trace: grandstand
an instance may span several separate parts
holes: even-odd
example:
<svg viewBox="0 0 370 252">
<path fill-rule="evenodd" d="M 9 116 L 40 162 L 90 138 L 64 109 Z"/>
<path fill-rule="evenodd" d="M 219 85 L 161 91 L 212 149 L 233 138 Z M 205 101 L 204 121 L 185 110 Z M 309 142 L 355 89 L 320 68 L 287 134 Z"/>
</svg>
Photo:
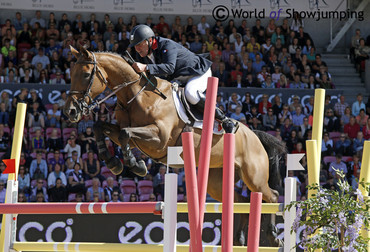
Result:
<svg viewBox="0 0 370 252">
<path fill-rule="evenodd" d="M 145 201 L 163 198 L 163 184 L 159 173 L 160 165 L 136 151 L 135 156 L 145 159 L 150 172 L 143 180 L 127 172 L 115 177 L 95 155 L 88 155 L 89 151 L 96 153 L 97 149 L 91 130 L 92 125 L 98 120 L 115 121 L 114 100 L 109 100 L 77 124 L 72 123 L 61 113 L 67 94 L 62 90 L 69 90 L 70 72 L 75 60 L 68 46 L 88 45 L 91 51 L 111 51 L 121 54 L 127 49 L 129 32 L 137 24 L 148 24 L 157 35 L 173 39 L 197 54 L 206 54 L 213 61 L 212 74 L 220 79 L 220 94 L 216 104 L 231 117 L 252 128 L 265 130 L 286 142 L 290 153 L 305 153 L 305 140 L 310 139 L 313 109 L 310 97 L 316 87 L 326 88 L 332 96 L 327 98 L 324 125 L 327 134 L 324 138 L 321 182 L 330 188 L 333 176 L 328 172 L 330 161 L 336 162 L 335 155 L 340 156 L 347 169 L 347 177 L 351 182 L 356 177 L 364 139 L 370 139 L 369 61 L 370 29 L 366 24 L 370 17 L 370 5 L 365 1 L 351 1 L 349 9 L 364 13 L 364 22 L 353 16 L 340 21 L 325 19 L 318 21 L 306 18 L 256 19 L 230 19 L 217 23 L 211 15 L 205 16 L 181 13 L 166 7 L 149 6 L 155 11 L 151 15 L 126 9 L 109 13 L 75 8 L 76 4 L 65 7 L 65 11 L 55 11 L 44 5 L 37 5 L 21 8 L 13 8 L 4 0 L 0 0 L 4 8 L 0 10 L 1 38 L 0 73 L 0 158 L 9 158 L 16 103 L 21 101 L 29 103 L 21 164 L 24 169 L 20 174 L 20 190 L 25 201 L 121 201 L 138 200 Z M 307 174 L 298 171 L 295 175 L 301 185 L 298 196 L 306 195 Z M 120 148 L 106 138 L 106 143 L 113 155 L 122 156 Z M 187 198 L 184 182 L 179 178 L 179 201 Z M 281 159 L 281 176 L 285 177 L 285 160 Z M 0 197 L 2 186 L 6 181 L 6 175 L 0 175 Z M 85 181 L 84 186 L 74 187 L 76 179 Z M 65 180 L 58 181 L 60 174 L 64 174 Z M 11 1 L 15 6 L 23 1 Z M 143 183 L 149 188 L 142 190 Z M 109 94 L 108 89 L 101 97 Z M 239 185 L 240 194 L 243 186 Z M 183 171 L 176 171 L 183 175 Z"/>
</svg>

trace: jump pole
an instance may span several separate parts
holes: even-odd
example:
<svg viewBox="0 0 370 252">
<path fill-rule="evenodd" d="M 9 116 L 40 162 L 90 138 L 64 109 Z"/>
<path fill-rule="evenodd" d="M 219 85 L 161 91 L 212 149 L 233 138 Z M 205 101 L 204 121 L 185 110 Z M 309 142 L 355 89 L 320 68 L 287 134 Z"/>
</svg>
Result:
<svg viewBox="0 0 370 252">
<path fill-rule="evenodd" d="M 198 170 L 198 179 L 199 201 L 199 217 L 200 227 L 201 233 L 203 228 L 204 212 L 209 172 L 209 168 L 211 153 L 213 131 L 215 112 L 217 94 L 218 86 L 218 78 L 214 77 L 208 77 L 207 90 L 205 105 L 203 124 L 203 128 L 201 136 L 200 151 L 199 155 Z"/>
<path fill-rule="evenodd" d="M 252 192 L 250 201 L 251 203 L 251 209 L 249 217 L 248 237 L 247 248 L 247 252 L 258 252 L 259 248 L 260 232 L 261 219 L 262 197 L 262 193 L 258 192 Z"/>
<path fill-rule="evenodd" d="M 360 173 L 360 177 L 359 181 L 365 180 L 364 181 L 365 183 L 369 183 L 370 181 L 370 141 L 365 141 L 364 144 L 363 154 L 362 161 L 361 169 Z M 370 238 L 370 231 L 367 231 L 364 227 L 361 232 L 362 232 L 362 236 L 365 238 Z M 360 185 L 359 188 L 364 196 L 368 195 L 368 193 L 363 186 Z M 368 248 L 370 248 L 370 239 L 368 242 Z"/>
<path fill-rule="evenodd" d="M 17 106 L 15 123 L 11 154 L 11 159 L 15 159 L 15 174 L 8 174 L 8 178 L 6 194 L 5 203 L 16 203 L 18 195 L 18 183 L 17 178 L 21 152 L 25 121 L 27 104 L 25 103 L 18 103 Z M 7 214 L 2 216 L 2 223 L 0 237 L 0 252 L 8 252 L 11 245 L 15 242 L 16 232 L 16 220 L 17 216 L 13 214 Z"/>
<path fill-rule="evenodd" d="M 234 229 L 233 231 L 234 223 L 233 217 L 234 195 L 234 183 L 235 171 L 234 167 L 235 153 L 235 135 L 227 132 L 224 136 L 223 164 L 223 178 L 222 201 L 223 208 L 222 215 L 222 240 L 221 244 L 222 248 L 222 252 L 233 252 L 233 237 Z"/>
<path fill-rule="evenodd" d="M 190 250 L 193 252 L 202 252 L 202 236 L 200 223 L 199 218 L 199 206 L 198 189 L 196 177 L 196 167 L 194 145 L 193 132 L 184 132 L 181 137 L 182 137 L 184 164 L 185 178 L 187 193 L 187 198 L 189 211 L 188 213 L 190 232 Z"/>
</svg>

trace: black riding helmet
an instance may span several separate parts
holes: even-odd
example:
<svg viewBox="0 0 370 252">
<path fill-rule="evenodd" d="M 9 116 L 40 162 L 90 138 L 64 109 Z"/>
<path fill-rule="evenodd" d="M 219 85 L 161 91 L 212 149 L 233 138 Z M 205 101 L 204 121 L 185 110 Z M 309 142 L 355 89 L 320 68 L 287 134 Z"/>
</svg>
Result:
<svg viewBox="0 0 370 252">
<path fill-rule="evenodd" d="M 129 47 L 133 47 L 145 40 L 147 40 L 152 37 L 155 37 L 155 35 L 153 31 L 149 26 L 145 25 L 136 25 L 132 30 L 130 34 L 130 42 Z"/>
</svg>

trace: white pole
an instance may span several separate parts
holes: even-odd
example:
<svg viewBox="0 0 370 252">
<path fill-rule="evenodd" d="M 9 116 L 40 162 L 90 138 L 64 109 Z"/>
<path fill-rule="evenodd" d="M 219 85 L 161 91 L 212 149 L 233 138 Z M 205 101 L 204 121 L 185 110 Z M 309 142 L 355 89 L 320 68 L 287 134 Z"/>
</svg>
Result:
<svg viewBox="0 0 370 252">
<path fill-rule="evenodd" d="M 3 227 L 5 227 L 5 230 L 0 230 L 5 233 L 4 234 L 4 238 L 3 251 L 5 252 L 9 252 L 15 241 L 16 237 L 16 222 L 17 214 L 5 214 L 3 219 L 4 223 Z M 8 200 L 7 204 L 8 203 L 17 203 L 18 197 L 18 181 L 10 180 L 8 180 L 6 192 L 6 197 Z"/>
<path fill-rule="evenodd" d="M 178 175 L 175 173 L 166 173 L 165 176 L 165 184 L 164 207 L 163 211 L 164 221 L 164 244 L 163 251 L 171 251 L 176 252 L 177 225 L 177 201 L 178 179 Z"/>
<path fill-rule="evenodd" d="M 296 215 L 296 208 L 292 207 L 290 210 L 285 212 L 284 221 L 284 252 L 291 252 L 296 244 L 296 233 L 294 232 L 291 234 L 290 232 L 293 225 L 293 222 Z M 295 178 L 287 177 L 285 180 L 285 191 L 284 204 L 285 206 L 291 203 L 292 201 L 296 201 L 297 183 L 296 179 Z M 294 251 L 296 251 L 295 248 Z"/>
</svg>

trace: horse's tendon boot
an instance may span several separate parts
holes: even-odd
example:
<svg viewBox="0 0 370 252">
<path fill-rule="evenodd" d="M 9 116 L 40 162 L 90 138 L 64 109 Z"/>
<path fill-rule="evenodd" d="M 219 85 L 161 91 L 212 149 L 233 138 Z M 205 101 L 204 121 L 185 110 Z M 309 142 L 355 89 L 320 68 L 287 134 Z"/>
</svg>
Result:
<svg viewBox="0 0 370 252">
<path fill-rule="evenodd" d="M 129 167 L 130 171 L 131 171 L 137 175 L 142 177 L 146 176 L 147 172 L 147 168 L 145 162 L 142 160 L 137 161 L 135 157 L 132 153 L 129 145 L 127 144 L 123 150 L 123 156 L 125 164 Z"/>
</svg>

